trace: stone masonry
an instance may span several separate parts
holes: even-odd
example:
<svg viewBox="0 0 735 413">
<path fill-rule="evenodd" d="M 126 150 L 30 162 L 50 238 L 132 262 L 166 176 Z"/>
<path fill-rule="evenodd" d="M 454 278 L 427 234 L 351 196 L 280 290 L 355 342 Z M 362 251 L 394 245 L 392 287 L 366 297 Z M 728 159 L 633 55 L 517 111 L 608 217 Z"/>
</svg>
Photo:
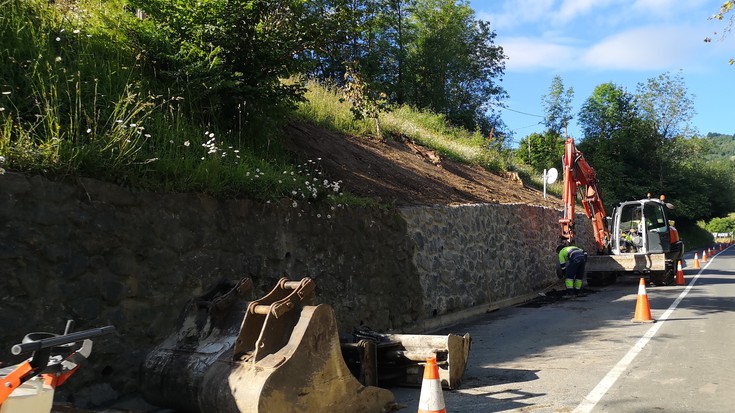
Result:
<svg viewBox="0 0 735 413">
<path fill-rule="evenodd" d="M 370 209 L 364 207 L 298 206 L 232 199 L 220 200 L 206 195 L 138 192 L 84 177 L 64 183 L 10 172 L 0 176 L 0 263 L 0 363 L 16 363 L 8 350 L 30 331 L 61 332 L 67 319 L 74 319 L 78 330 L 114 324 L 115 334 L 96 340 L 90 363 L 63 387 L 72 391 L 103 384 L 122 394 L 136 391 L 136 373 L 146 353 L 170 334 L 187 300 L 202 293 L 219 280 L 251 277 L 256 287 L 253 299 L 265 295 L 282 276 L 294 280 L 312 276 L 317 286 L 317 301 L 334 307 L 341 332 L 348 333 L 361 324 L 383 332 L 425 332 L 452 324 L 467 316 L 518 303 L 557 283 L 554 267 L 554 249 L 558 239 L 560 211 L 527 205 L 479 205 Z M 578 225 L 582 247 L 592 247 L 590 225 Z"/>
</svg>

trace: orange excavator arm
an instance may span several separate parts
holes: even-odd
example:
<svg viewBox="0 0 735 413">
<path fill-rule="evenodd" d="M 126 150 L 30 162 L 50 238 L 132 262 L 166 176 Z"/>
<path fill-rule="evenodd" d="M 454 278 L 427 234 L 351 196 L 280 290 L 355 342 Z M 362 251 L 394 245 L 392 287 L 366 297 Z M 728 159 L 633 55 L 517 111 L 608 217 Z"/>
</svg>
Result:
<svg viewBox="0 0 735 413">
<path fill-rule="evenodd" d="M 610 238 L 606 223 L 606 215 L 601 198 L 601 192 L 598 187 L 596 172 L 587 162 L 582 153 L 576 149 L 573 138 L 567 138 L 565 144 L 565 153 L 563 159 L 563 176 L 564 184 L 563 191 L 564 215 L 559 221 L 562 229 L 561 238 L 570 243 L 574 242 L 575 232 L 574 228 L 575 218 L 576 195 L 579 190 L 581 201 L 587 217 L 591 219 L 598 255 L 605 252 Z"/>
</svg>

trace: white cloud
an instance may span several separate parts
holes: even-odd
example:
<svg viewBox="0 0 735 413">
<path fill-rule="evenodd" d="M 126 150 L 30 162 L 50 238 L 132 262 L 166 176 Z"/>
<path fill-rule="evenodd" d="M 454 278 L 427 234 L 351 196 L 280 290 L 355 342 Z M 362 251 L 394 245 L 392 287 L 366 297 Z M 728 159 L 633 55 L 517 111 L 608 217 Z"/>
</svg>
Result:
<svg viewBox="0 0 735 413">
<path fill-rule="evenodd" d="M 587 39 L 545 36 L 539 37 L 514 37 L 499 39 L 498 44 L 502 46 L 509 59 L 506 63 L 506 72 L 527 72 L 551 70 L 565 71 L 586 70 L 673 70 L 681 68 L 696 68 L 698 60 L 715 51 L 703 42 L 701 27 L 661 26 L 649 26 L 629 30 L 606 37 L 595 43 Z"/>
<path fill-rule="evenodd" d="M 612 0 L 563 0 L 560 9 L 555 13 L 555 17 L 558 22 L 564 24 L 580 16 L 588 13 L 594 9 L 600 9 L 606 7 L 614 1 Z"/>
<path fill-rule="evenodd" d="M 606 38 L 586 50 L 580 57 L 581 64 L 586 67 L 600 69 L 645 70 L 665 70 L 681 68 L 690 65 L 697 57 L 704 44 L 698 31 L 689 28 L 676 26 L 650 26 L 630 30 Z"/>
<path fill-rule="evenodd" d="M 510 32 L 521 27 L 524 32 L 555 29 L 577 30 L 592 26 L 601 28 L 627 26 L 638 23 L 649 24 L 661 24 L 674 20 L 703 21 L 720 9 L 718 4 L 712 4 L 712 0 L 506 0 L 502 2 L 495 0 L 472 0 L 472 5 L 476 10 L 478 18 L 490 21 L 494 29 L 500 32 Z"/>
<path fill-rule="evenodd" d="M 634 0 L 630 8 L 634 13 L 643 13 L 647 16 L 660 18 L 669 17 L 690 12 L 695 10 L 699 11 L 703 10 L 707 10 L 708 3 L 713 3 L 709 0 L 688 0 L 684 1 L 680 0 Z M 712 13 L 714 13 L 719 6 L 715 4 Z M 702 18 L 709 17 L 705 13 Z"/>
<path fill-rule="evenodd" d="M 507 38 L 499 44 L 503 47 L 505 55 L 510 59 L 506 63 L 506 71 L 528 71 L 565 68 L 569 66 L 570 62 L 576 60 L 580 52 L 577 48 L 573 46 L 560 41 L 554 41 L 544 38 L 535 38 L 518 37 L 514 38 Z"/>
<path fill-rule="evenodd" d="M 486 12 L 480 7 L 477 11 L 477 17 L 483 20 L 490 21 L 493 28 L 501 30 L 518 27 L 522 27 L 530 23 L 535 23 L 542 20 L 549 15 L 556 0 L 519 0 L 517 1 L 507 1 L 503 3 L 501 12 Z M 494 6 L 493 9 L 498 9 Z"/>
</svg>

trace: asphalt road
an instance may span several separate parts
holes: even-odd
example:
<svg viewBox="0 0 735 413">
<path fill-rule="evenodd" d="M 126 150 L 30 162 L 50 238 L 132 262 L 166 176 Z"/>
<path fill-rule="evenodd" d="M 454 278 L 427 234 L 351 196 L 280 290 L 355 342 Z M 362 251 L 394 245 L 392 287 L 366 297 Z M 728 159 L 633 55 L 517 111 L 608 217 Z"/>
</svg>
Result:
<svg viewBox="0 0 735 413">
<path fill-rule="evenodd" d="M 472 338 L 470 360 L 461 386 L 455 390 L 442 392 L 447 412 L 659 412 L 718 413 L 735 411 L 735 382 L 733 349 L 735 339 L 735 245 L 702 262 L 699 250 L 701 269 L 693 269 L 693 254 L 686 254 L 685 286 L 646 286 L 646 294 L 654 323 L 632 322 L 637 305 L 639 278 L 627 277 L 610 286 L 592 289 L 587 296 L 565 299 L 551 294 L 527 305 L 500 310 L 438 333 L 470 334 Z M 394 388 L 395 400 L 405 407 L 399 412 L 416 412 L 420 389 Z"/>
</svg>

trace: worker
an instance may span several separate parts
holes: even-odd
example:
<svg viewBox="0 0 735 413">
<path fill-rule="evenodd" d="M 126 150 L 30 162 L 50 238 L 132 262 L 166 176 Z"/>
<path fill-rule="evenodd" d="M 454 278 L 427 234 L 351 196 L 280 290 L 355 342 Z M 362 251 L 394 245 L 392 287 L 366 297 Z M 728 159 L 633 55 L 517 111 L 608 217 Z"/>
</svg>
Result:
<svg viewBox="0 0 735 413">
<path fill-rule="evenodd" d="M 566 291 L 565 295 L 579 295 L 581 291 L 585 270 L 585 266 L 587 259 L 587 253 L 582 249 L 573 245 L 565 245 L 563 244 L 558 246 L 556 250 L 559 260 L 558 270 L 564 274 Z"/>
<path fill-rule="evenodd" d="M 626 231 L 621 234 L 621 239 L 622 243 L 621 246 L 621 250 L 628 252 L 637 252 L 639 247 L 641 247 L 641 239 L 636 228 L 631 228 L 630 230 Z"/>
</svg>

